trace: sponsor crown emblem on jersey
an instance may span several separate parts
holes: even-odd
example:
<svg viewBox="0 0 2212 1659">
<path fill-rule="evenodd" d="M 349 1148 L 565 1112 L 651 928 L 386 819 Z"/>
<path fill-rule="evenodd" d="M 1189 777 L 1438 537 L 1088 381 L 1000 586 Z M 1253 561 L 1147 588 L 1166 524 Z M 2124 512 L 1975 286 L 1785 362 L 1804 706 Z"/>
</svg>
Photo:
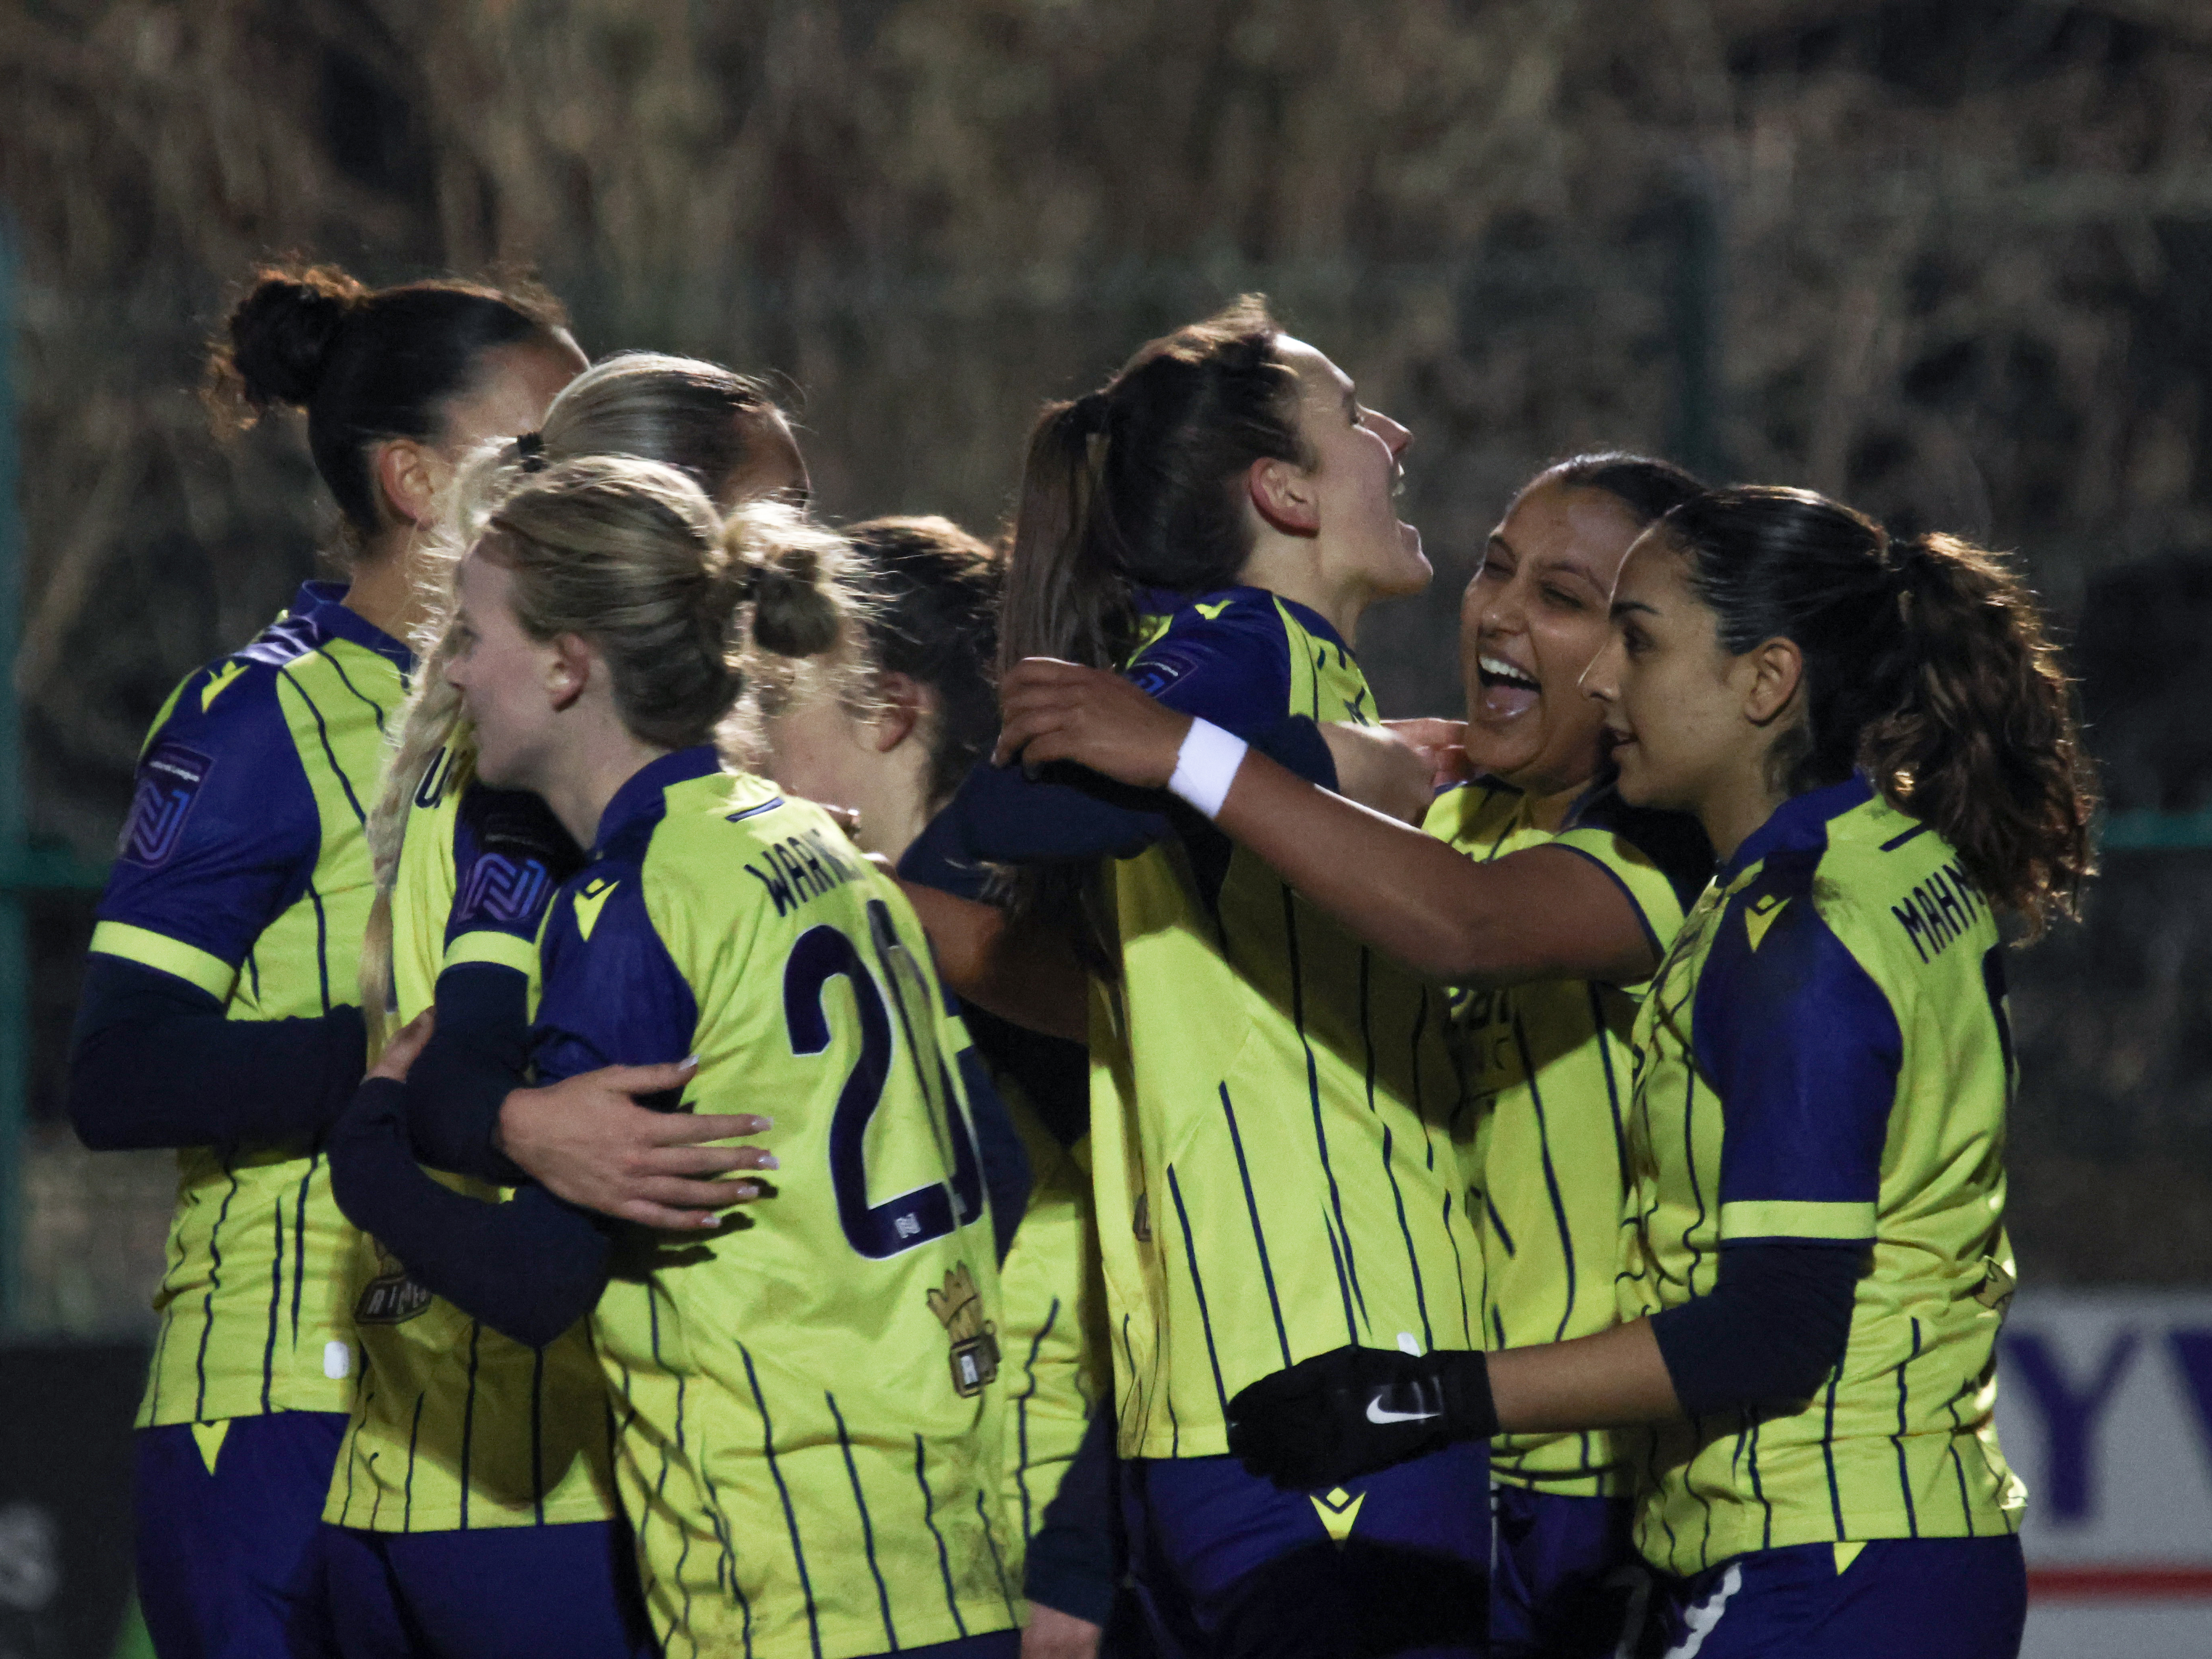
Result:
<svg viewBox="0 0 2212 1659">
<path fill-rule="evenodd" d="M 426 1310 L 433 1300 L 432 1293 L 410 1277 L 404 1266 L 382 1248 L 380 1243 L 376 1246 L 379 1273 L 363 1289 L 354 1312 L 356 1322 L 368 1324 L 396 1324 L 414 1318 Z"/>
<path fill-rule="evenodd" d="M 1000 1357 L 994 1323 L 984 1319 L 982 1304 L 969 1269 L 963 1263 L 946 1274 L 943 1289 L 927 1291 L 929 1309 L 945 1327 L 951 1340 L 950 1364 L 956 1390 L 963 1397 L 974 1396 L 997 1377 Z"/>
</svg>

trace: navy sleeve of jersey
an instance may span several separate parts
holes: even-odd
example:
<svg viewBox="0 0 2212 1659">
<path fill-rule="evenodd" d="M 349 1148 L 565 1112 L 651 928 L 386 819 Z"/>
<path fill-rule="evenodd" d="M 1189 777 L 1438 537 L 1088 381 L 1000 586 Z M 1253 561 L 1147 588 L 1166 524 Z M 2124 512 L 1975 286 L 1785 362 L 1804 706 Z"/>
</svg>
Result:
<svg viewBox="0 0 2212 1659">
<path fill-rule="evenodd" d="M 366 1039 L 359 1007 L 345 1004 L 319 1018 L 259 1021 L 228 1020 L 210 992 L 137 961 L 99 953 L 87 961 L 73 1038 L 67 1086 L 67 1108 L 79 1137 L 91 1151 L 254 1145 L 306 1147 L 315 1144 L 349 1100 L 365 1065 Z"/>
<path fill-rule="evenodd" d="M 1030 1601 L 1103 1626 L 1112 1613 L 1121 1574 L 1115 1510 L 1115 1414 L 1109 1409 L 1093 1410 L 1084 1437 L 1030 1541 L 1025 1559 L 1024 1594 Z"/>
<path fill-rule="evenodd" d="M 197 672 L 181 687 L 167 720 L 152 735 L 137 766 L 132 805 L 95 918 L 103 927 L 93 947 L 178 975 L 221 999 L 260 933 L 305 891 L 321 851 L 321 817 L 276 696 L 275 668 L 232 659 Z"/>
<path fill-rule="evenodd" d="M 1723 1245 L 1713 1291 L 1652 1316 L 1652 1328 L 1680 1404 L 1692 1417 L 1809 1398 L 1841 1359 L 1846 1348 L 1856 1285 L 1868 1255 L 1863 1244 L 1766 1239 Z"/>
<path fill-rule="evenodd" d="M 1722 1241 L 1776 1237 L 1849 1241 L 1873 1237 L 1883 1149 L 1902 1059 L 1902 1036 L 1888 999 L 1827 926 L 1809 898 L 1810 868 L 1771 867 L 1728 905 L 1696 993 L 1692 1019 L 1695 1059 L 1721 1098 L 1724 1127 L 1718 1196 Z"/>
<path fill-rule="evenodd" d="M 681 1060 L 691 1054 L 698 1021 L 696 997 L 666 950 L 647 910 L 639 866 L 610 861 L 595 865 L 568 883 L 556 898 L 544 939 L 544 980 L 538 1016 L 532 1035 L 532 1057 L 539 1082 L 548 1083 L 608 1065 L 638 1065 Z"/>
<path fill-rule="evenodd" d="M 1284 623 L 1272 601 L 1240 596 L 1215 605 L 1197 604 L 1179 612 L 1165 633 L 1139 653 L 1126 671 L 1128 679 L 1166 706 L 1210 722 L 1253 743 L 1280 724 L 1286 715 L 1291 680 L 1288 640 Z"/>
<path fill-rule="evenodd" d="M 410 1275 L 428 1290 L 517 1341 L 539 1348 L 560 1336 L 595 1305 L 608 1278 L 611 1243 L 603 1224 L 535 1187 L 524 1188 L 510 1202 L 488 1203 L 453 1191 L 432 1179 L 416 1161 L 408 1143 L 406 1086 L 389 1079 L 363 1082 L 333 1133 L 329 1151 L 332 1193 L 345 1216 L 406 1262 Z"/>
<path fill-rule="evenodd" d="M 557 889 L 583 865 L 584 854 L 539 797 L 526 792 L 497 790 L 472 782 L 464 793 L 456 816 L 454 848 L 456 896 L 445 936 L 447 945 L 466 934 L 496 931 L 534 946 L 545 911 Z"/>
<path fill-rule="evenodd" d="M 511 1090 L 528 1085 L 529 1021 L 527 976 L 519 969 L 492 962 L 459 963 L 440 974 L 436 988 L 437 1021 L 431 1038 L 410 1070 L 406 1085 L 409 1127 L 415 1155 L 430 1167 L 492 1181 L 501 1185 L 520 1185 L 526 1177 L 497 1148 L 495 1138 L 501 1107 Z"/>
</svg>

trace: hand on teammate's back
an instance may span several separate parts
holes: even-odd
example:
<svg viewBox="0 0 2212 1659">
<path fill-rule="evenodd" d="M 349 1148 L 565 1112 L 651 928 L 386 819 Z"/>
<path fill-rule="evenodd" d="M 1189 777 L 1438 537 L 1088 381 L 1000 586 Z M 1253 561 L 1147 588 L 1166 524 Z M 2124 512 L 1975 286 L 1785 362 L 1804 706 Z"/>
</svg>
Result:
<svg viewBox="0 0 2212 1659">
<path fill-rule="evenodd" d="M 1461 1439 L 1489 1438 L 1498 1429 L 1482 1355 L 1447 1351 L 1414 1356 L 1399 1351 L 1346 1346 L 1300 1362 L 1249 1385 L 1230 1400 L 1227 1431 L 1229 1449 L 1250 1472 L 1291 1490 L 1322 1490 L 1432 1452 Z"/>
<path fill-rule="evenodd" d="M 1437 768 L 1430 752 L 1393 731 L 1381 727 L 1332 722 L 1321 724 L 1319 731 L 1330 752 L 1338 775 L 1337 793 L 1391 818 L 1418 826 L 1425 817 L 1433 795 L 1432 777 Z"/>
<path fill-rule="evenodd" d="M 603 1067 L 544 1086 L 510 1092 L 501 1107 L 497 1137 L 504 1154 L 558 1198 L 623 1220 L 659 1230 L 695 1231 L 719 1226 L 721 1212 L 763 1195 L 763 1182 L 717 1178 L 741 1171 L 776 1169 L 776 1158 L 763 1147 L 708 1145 L 768 1131 L 773 1120 L 749 1114 L 718 1115 L 654 1110 L 636 1103 L 636 1098 L 678 1090 L 692 1079 L 695 1060 L 648 1066 Z"/>
<path fill-rule="evenodd" d="M 1123 783 L 1140 787 L 1164 788 L 1176 771 L 1181 745 L 1190 727 L 1190 717 L 1167 708 L 1119 674 L 1047 658 L 1028 658 L 1016 664 L 1002 678 L 1000 689 L 1003 725 L 993 758 L 999 766 L 1018 763 L 1031 769 L 1053 761 L 1071 761 Z"/>
</svg>

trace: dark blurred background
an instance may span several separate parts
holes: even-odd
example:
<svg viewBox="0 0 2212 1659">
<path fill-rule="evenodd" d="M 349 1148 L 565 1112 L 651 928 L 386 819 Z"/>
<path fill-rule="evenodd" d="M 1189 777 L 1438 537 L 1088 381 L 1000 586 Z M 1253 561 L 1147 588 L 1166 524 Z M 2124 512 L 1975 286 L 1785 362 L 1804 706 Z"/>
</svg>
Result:
<svg viewBox="0 0 2212 1659">
<path fill-rule="evenodd" d="M 1711 475 L 1818 487 L 1905 526 L 1942 527 L 2020 550 L 2066 629 L 2115 817 L 2088 917 L 2012 962 L 2026 1081 L 2014 1127 L 2014 1229 L 2030 1284 L 2212 1280 L 2212 7 L 2196 0 L 689 0 L 0 1 L 0 193 L 11 220 L 23 549 L 21 706 L 29 1042 L 17 1330 L 128 1335 L 141 1330 L 169 1203 L 167 1159 L 86 1156 L 54 1115 L 90 896 L 52 884 L 98 870 L 124 814 L 137 742 L 173 682 L 270 617 L 331 539 L 298 429 L 280 422 L 220 444 L 194 398 L 204 339 L 256 259 L 296 250 L 376 279 L 526 267 L 568 301 L 586 351 L 664 347 L 788 377 L 826 512 L 943 511 L 988 532 L 1006 507 L 1024 429 L 1041 398 L 1086 388 L 1142 339 L 1255 288 L 1414 433 L 1411 505 L 1440 570 L 1431 595 L 1376 614 L 1361 652 L 1391 714 L 1454 707 L 1456 598 L 1485 532 L 1519 480 L 1549 459 L 1595 445 L 1662 451 Z"/>
</svg>

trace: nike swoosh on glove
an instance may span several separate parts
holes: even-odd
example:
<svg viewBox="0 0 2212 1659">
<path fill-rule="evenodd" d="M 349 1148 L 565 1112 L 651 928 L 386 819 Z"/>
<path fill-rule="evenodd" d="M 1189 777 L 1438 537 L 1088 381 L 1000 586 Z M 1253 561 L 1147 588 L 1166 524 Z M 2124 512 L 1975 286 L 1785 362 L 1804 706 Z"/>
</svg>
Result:
<svg viewBox="0 0 2212 1659">
<path fill-rule="evenodd" d="M 1299 1363 L 1247 1386 L 1229 1402 L 1228 1447 L 1249 1471 L 1289 1490 L 1324 1490 L 1463 1440 L 1488 1438 L 1498 1431 L 1482 1353 L 1447 1351 L 1417 1356 L 1394 1350 L 1346 1346 Z"/>
</svg>

